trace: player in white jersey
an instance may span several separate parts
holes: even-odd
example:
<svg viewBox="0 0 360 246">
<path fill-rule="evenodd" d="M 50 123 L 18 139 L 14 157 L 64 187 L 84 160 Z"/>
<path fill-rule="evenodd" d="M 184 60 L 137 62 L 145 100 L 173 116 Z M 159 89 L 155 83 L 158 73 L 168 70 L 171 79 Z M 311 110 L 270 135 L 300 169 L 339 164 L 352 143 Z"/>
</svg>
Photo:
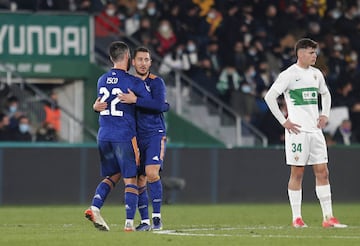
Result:
<svg viewBox="0 0 360 246">
<path fill-rule="evenodd" d="M 322 130 L 326 125 L 329 116 L 331 104 L 331 96 L 328 89 L 323 75 L 320 70 L 312 66 L 316 62 L 318 46 L 316 42 L 310 39 L 305 38 L 299 40 L 295 46 L 295 53 L 298 61 L 280 74 L 265 96 L 265 100 L 271 111 L 275 117 L 285 129 L 285 143 L 286 163 L 291 166 L 291 171 L 288 186 L 288 193 L 293 216 L 292 225 L 296 228 L 307 227 L 302 218 L 301 212 L 302 192 L 302 183 L 305 167 L 307 165 L 311 165 L 313 169 L 316 180 L 316 193 L 321 205 L 323 216 L 322 227 L 336 227 L 340 228 L 348 226 L 342 224 L 333 216 L 330 183 L 329 182 L 329 173 L 327 165 L 328 159 L 327 148 L 324 136 Z M 282 93 L 285 99 L 288 111 L 288 119 L 283 115 L 277 103 L 277 99 Z M 318 100 L 318 95 L 321 95 L 322 112 L 319 115 Z"/>
</svg>

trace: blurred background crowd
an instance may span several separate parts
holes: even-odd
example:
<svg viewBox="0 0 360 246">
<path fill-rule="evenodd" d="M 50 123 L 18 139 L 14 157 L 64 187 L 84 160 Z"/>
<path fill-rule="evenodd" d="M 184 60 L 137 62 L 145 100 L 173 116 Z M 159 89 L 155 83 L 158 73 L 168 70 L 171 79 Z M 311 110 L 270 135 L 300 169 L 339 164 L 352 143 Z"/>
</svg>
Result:
<svg viewBox="0 0 360 246">
<path fill-rule="evenodd" d="M 283 129 L 272 116 L 263 100 L 263 96 L 281 71 L 296 61 L 293 48 L 297 39 L 304 37 L 312 38 L 319 43 L 318 60 L 316 66 L 323 72 L 332 95 L 332 107 L 344 107 L 348 110 L 349 118 L 343 121 L 333 133 L 327 135 L 329 144 L 335 143 L 346 144 L 357 143 L 360 139 L 360 70 L 359 66 L 360 38 L 360 1 L 354 0 L 197 0 L 115 0 L 111 1 L 99 0 L 0 0 L 0 8 L 16 11 L 26 10 L 37 11 L 80 11 L 95 15 L 95 33 L 97 45 L 105 47 L 112 40 L 122 38 L 133 38 L 149 48 L 153 53 L 161 58 L 153 72 L 165 78 L 174 71 L 182 71 L 202 87 L 234 109 L 248 122 L 260 129 L 269 139 L 269 144 L 279 144 L 283 142 Z M 11 122 L 11 108 L 3 108 L 0 120 L 8 115 Z M 286 115 L 286 105 L 280 100 L 284 113 Z M 189 91 L 184 90 L 184 97 L 191 95 Z M 19 130 L 22 123 L 21 116 L 18 120 Z"/>
</svg>

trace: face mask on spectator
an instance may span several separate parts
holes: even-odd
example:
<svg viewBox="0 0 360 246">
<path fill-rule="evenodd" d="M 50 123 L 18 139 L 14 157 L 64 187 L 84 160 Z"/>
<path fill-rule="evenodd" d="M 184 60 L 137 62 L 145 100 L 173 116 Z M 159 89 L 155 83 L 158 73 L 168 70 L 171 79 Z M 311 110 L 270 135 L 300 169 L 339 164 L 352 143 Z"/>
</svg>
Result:
<svg viewBox="0 0 360 246">
<path fill-rule="evenodd" d="M 208 13 L 207 17 L 210 19 L 214 19 L 216 15 L 214 12 L 209 12 L 211 13 Z"/>
<path fill-rule="evenodd" d="M 241 88 L 243 93 L 250 93 L 252 89 L 251 90 L 251 86 L 246 84 L 247 85 L 243 85 Z"/>
<path fill-rule="evenodd" d="M 169 31 L 170 28 L 169 25 L 164 24 L 160 26 L 160 30 L 161 32 L 165 32 Z"/>
<path fill-rule="evenodd" d="M 149 8 L 148 7 L 147 12 L 149 16 L 154 16 L 156 13 L 156 9 L 154 8 Z"/>
<path fill-rule="evenodd" d="M 190 52 L 194 52 L 196 50 L 196 46 L 194 44 L 191 44 L 187 45 L 187 50 Z"/>
<path fill-rule="evenodd" d="M 115 9 L 107 9 L 106 12 L 107 15 L 110 16 L 114 16 L 115 14 Z"/>
<path fill-rule="evenodd" d="M 29 131 L 29 125 L 27 124 L 19 124 L 19 130 L 21 133 L 25 133 Z"/>
<path fill-rule="evenodd" d="M 15 113 L 17 110 L 17 106 L 13 106 L 15 105 L 9 107 L 9 112 L 11 113 Z"/>
<path fill-rule="evenodd" d="M 335 10 L 331 11 L 331 16 L 335 19 L 336 19 L 340 18 L 341 14 L 341 12 L 337 9 L 333 9 Z"/>
</svg>

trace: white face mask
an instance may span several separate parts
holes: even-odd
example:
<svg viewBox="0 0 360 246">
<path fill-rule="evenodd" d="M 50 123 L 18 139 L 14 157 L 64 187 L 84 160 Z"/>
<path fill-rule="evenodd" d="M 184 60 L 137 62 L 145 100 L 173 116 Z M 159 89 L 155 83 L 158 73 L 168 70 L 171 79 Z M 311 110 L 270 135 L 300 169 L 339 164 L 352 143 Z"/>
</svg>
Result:
<svg viewBox="0 0 360 246">
<path fill-rule="evenodd" d="M 196 46 L 192 44 L 190 44 L 187 46 L 187 50 L 190 52 L 194 52 L 196 50 Z"/>
<path fill-rule="evenodd" d="M 17 106 L 10 106 L 9 109 L 10 114 L 11 113 L 15 113 L 17 110 Z"/>
<path fill-rule="evenodd" d="M 27 124 L 19 124 L 19 130 L 21 133 L 25 133 L 29 131 L 29 125 Z"/>
<path fill-rule="evenodd" d="M 214 12 L 211 12 L 206 16 L 210 19 L 214 19 L 215 17 L 216 16 Z"/>
<path fill-rule="evenodd" d="M 114 10 L 116 9 L 107 9 L 106 12 L 107 15 L 110 16 L 114 16 L 116 11 Z"/>
<path fill-rule="evenodd" d="M 148 15 L 153 16 L 156 14 L 156 9 L 154 8 L 151 8 L 147 9 L 147 11 Z"/>
<path fill-rule="evenodd" d="M 241 87 L 242 91 L 242 92 L 246 93 L 250 93 L 252 89 L 250 85 L 244 85 Z"/>
<path fill-rule="evenodd" d="M 161 32 L 165 32 L 169 31 L 170 27 L 168 25 L 164 24 L 160 26 L 160 30 Z"/>
</svg>

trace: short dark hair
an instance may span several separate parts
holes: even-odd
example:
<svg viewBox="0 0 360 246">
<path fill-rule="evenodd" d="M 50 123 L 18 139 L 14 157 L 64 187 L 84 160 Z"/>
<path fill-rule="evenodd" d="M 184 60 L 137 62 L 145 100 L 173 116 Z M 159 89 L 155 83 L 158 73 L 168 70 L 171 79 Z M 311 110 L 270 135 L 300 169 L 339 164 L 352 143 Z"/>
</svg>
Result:
<svg viewBox="0 0 360 246">
<path fill-rule="evenodd" d="M 143 46 L 141 46 L 137 47 L 134 51 L 134 53 L 133 57 L 135 57 L 138 52 L 144 52 L 149 53 L 150 57 L 151 55 L 150 50 L 147 48 Z"/>
<path fill-rule="evenodd" d="M 314 48 L 315 50 L 318 46 L 318 43 L 311 39 L 307 38 L 303 38 L 303 39 L 298 40 L 295 45 L 295 54 L 297 58 L 297 53 L 299 49 Z"/>
<path fill-rule="evenodd" d="M 125 54 L 128 53 L 130 54 L 130 50 L 127 44 L 121 41 L 115 41 L 111 43 L 109 47 L 109 55 L 112 61 L 114 62 L 123 60 L 125 58 Z"/>
<path fill-rule="evenodd" d="M 19 101 L 18 97 L 17 97 L 13 95 L 12 95 L 8 97 L 7 100 L 8 103 L 19 102 Z"/>
</svg>

